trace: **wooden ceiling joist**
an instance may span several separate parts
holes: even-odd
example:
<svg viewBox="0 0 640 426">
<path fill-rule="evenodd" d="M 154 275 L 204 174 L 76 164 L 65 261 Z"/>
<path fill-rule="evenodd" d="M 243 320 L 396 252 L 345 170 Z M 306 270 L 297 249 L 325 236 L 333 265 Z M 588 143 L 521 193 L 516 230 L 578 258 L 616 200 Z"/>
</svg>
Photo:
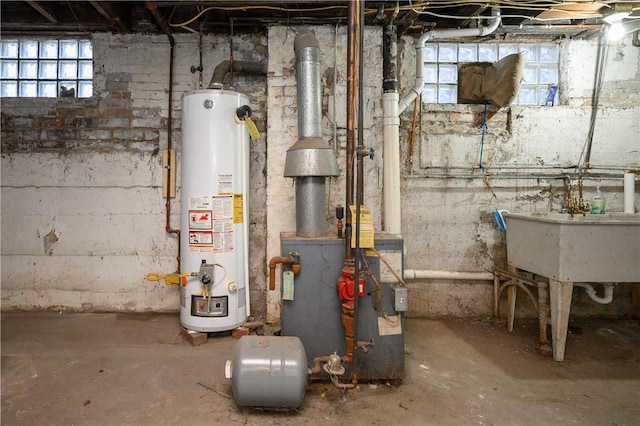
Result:
<svg viewBox="0 0 640 426">
<path fill-rule="evenodd" d="M 91 0 L 90 3 L 107 21 L 112 27 L 116 28 L 119 33 L 125 33 L 129 31 L 129 30 L 108 2 L 102 2 Z"/>
<path fill-rule="evenodd" d="M 32 1 L 26 1 L 30 6 L 51 23 L 59 23 L 52 8 L 42 2 Z"/>
</svg>

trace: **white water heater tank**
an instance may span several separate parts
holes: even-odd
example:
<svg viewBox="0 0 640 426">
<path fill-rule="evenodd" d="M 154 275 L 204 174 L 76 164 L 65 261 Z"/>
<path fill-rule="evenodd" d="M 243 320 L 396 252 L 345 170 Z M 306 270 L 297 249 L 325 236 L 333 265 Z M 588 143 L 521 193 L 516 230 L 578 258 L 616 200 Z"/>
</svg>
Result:
<svg viewBox="0 0 640 426">
<path fill-rule="evenodd" d="M 249 135 L 246 125 L 238 117 L 238 112 L 247 112 L 249 100 L 246 96 L 232 91 L 217 89 L 206 89 L 185 93 L 182 98 L 181 203 L 180 247 L 181 251 L 181 274 L 195 274 L 180 280 L 180 317 L 182 325 L 189 330 L 212 332 L 232 330 L 245 322 L 249 314 L 248 256 L 248 225 Z"/>
</svg>

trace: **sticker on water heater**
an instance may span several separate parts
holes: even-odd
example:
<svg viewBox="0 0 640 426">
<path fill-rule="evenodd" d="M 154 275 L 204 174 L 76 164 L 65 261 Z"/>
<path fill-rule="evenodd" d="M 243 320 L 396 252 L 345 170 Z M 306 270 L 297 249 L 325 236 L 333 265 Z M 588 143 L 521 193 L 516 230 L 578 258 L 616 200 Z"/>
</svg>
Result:
<svg viewBox="0 0 640 426">
<path fill-rule="evenodd" d="M 232 252 L 234 249 L 234 243 L 233 232 L 222 232 L 218 233 L 213 233 L 214 242 L 213 247 L 214 252 L 218 253 L 225 252 Z"/>
<path fill-rule="evenodd" d="M 202 210 L 212 210 L 212 202 L 210 196 L 200 196 L 198 197 L 191 197 L 189 201 L 189 208 L 193 210 L 199 209 Z"/>
<path fill-rule="evenodd" d="M 233 219 L 233 195 L 225 195 L 223 196 L 213 196 L 212 201 L 213 205 L 212 206 L 213 215 L 214 219 Z"/>
<path fill-rule="evenodd" d="M 209 210 L 189 210 L 189 229 L 201 229 L 208 230 L 212 229 L 212 212 Z"/>
<path fill-rule="evenodd" d="M 243 223 L 244 219 L 243 198 L 243 194 L 236 193 L 233 198 L 234 202 L 234 207 L 233 205 L 234 212 L 233 217 L 233 221 L 235 224 L 239 224 Z"/>
<path fill-rule="evenodd" d="M 210 231 L 189 231 L 189 245 L 211 245 L 213 242 L 213 233 Z"/>
<path fill-rule="evenodd" d="M 233 175 L 229 174 L 219 174 L 218 177 L 218 193 L 232 193 L 233 191 Z"/>
</svg>

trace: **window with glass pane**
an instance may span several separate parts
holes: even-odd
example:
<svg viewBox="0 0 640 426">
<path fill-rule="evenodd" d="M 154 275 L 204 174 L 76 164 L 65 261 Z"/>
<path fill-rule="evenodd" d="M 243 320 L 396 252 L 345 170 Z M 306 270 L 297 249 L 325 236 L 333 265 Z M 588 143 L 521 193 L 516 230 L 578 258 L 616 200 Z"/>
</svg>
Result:
<svg viewBox="0 0 640 426">
<path fill-rule="evenodd" d="M 4 38 L 0 43 L 0 97 L 74 97 L 87 98 L 93 96 L 93 51 L 91 41 L 82 39 L 10 39 Z"/>
<path fill-rule="evenodd" d="M 559 78 L 559 45 L 552 43 L 434 43 L 426 43 L 423 54 L 424 63 L 423 72 L 425 85 L 423 90 L 422 97 L 423 102 L 432 103 L 457 103 L 457 68 L 459 63 L 480 62 L 495 62 L 511 54 L 522 52 L 525 60 L 523 79 L 519 94 L 513 103 L 521 105 L 553 105 Z"/>
</svg>

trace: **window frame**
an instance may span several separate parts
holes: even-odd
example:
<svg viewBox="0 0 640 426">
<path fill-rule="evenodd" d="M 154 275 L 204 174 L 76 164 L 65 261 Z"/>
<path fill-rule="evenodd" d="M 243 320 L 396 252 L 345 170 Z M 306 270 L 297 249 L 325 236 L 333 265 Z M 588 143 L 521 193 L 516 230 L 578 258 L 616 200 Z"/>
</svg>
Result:
<svg viewBox="0 0 640 426">
<path fill-rule="evenodd" d="M 0 46 L 0 98 L 59 98 L 64 97 L 89 98 L 93 96 L 94 86 L 93 40 L 89 37 L 39 37 L 18 36 L 2 38 Z M 73 96 L 62 94 L 62 87 L 74 88 Z"/>
<path fill-rule="evenodd" d="M 523 80 L 517 96 L 514 100 L 513 105 L 524 106 L 543 106 L 556 103 L 559 97 L 557 91 L 560 81 L 561 48 L 558 43 L 537 41 L 521 42 L 468 42 L 442 41 L 427 43 L 423 50 L 423 66 L 424 86 L 422 96 L 422 102 L 430 104 L 457 105 L 458 75 L 458 65 L 463 63 L 486 62 L 495 62 L 509 54 L 523 52 L 525 57 Z M 470 52 L 475 51 L 471 56 L 475 56 L 475 60 L 469 60 L 461 59 L 460 53 L 462 47 Z M 545 79 L 555 78 L 555 81 L 541 81 L 541 72 L 549 76 Z M 554 99 L 547 99 L 550 90 L 554 91 Z M 528 82 L 526 78 L 530 78 L 535 74 L 536 82 Z M 450 74 L 455 71 L 455 79 Z M 530 99 L 524 99 L 528 93 Z"/>
</svg>

